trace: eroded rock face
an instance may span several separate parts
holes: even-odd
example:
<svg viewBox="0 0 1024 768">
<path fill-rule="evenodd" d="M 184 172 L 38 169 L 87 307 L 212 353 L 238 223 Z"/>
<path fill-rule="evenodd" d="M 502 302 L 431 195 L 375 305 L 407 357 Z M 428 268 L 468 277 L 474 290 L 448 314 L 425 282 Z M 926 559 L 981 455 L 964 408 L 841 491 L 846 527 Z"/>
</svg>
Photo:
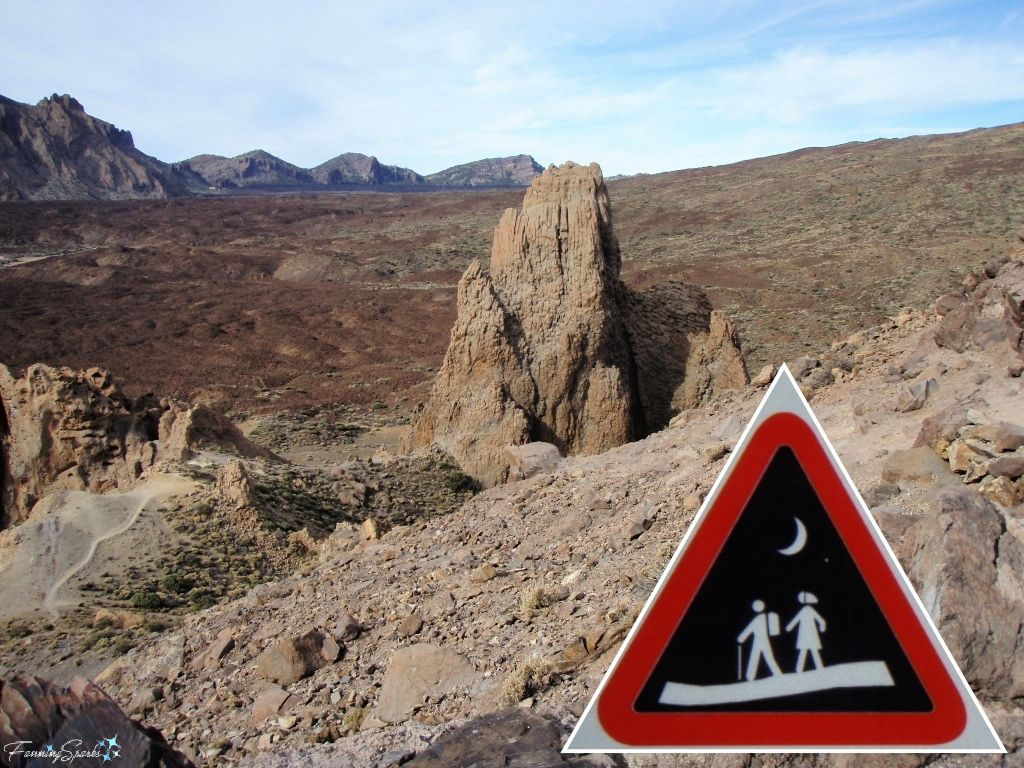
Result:
<svg viewBox="0 0 1024 768">
<path fill-rule="evenodd" d="M 159 435 L 161 443 L 160 459 L 185 460 L 191 457 L 195 451 L 203 449 L 216 450 L 251 458 L 278 459 L 276 455 L 266 449 L 254 444 L 245 437 L 234 423 L 221 412 L 203 404 L 192 406 L 178 402 L 170 402 L 161 416 L 159 426 Z"/>
<path fill-rule="evenodd" d="M 3 470 L 3 491 L 0 527 L 21 522 L 43 494 L 59 488 L 100 492 L 135 481 L 156 459 L 159 418 L 162 410 L 161 404 L 152 397 L 133 402 L 107 372 L 96 368 L 80 371 L 37 364 L 29 367 L 22 378 L 15 377 L 5 366 L 0 365 L 0 447 Z"/>
<path fill-rule="evenodd" d="M 507 209 L 495 231 L 489 274 L 475 261 L 458 284 L 458 315 L 447 352 L 428 403 L 415 420 L 406 448 L 436 443 L 455 457 L 464 470 L 488 486 L 505 480 L 508 471 L 503 447 L 537 441 L 551 443 L 567 454 L 593 454 L 626 442 L 666 425 L 674 407 L 694 405 L 722 388 L 746 383 L 747 377 L 732 328 L 723 315 L 713 318 L 709 302 L 696 288 L 675 284 L 639 293 L 629 292 L 620 281 L 620 251 L 612 226 L 610 204 L 599 166 L 553 166 L 531 184 L 520 210 Z M 692 383 L 679 394 L 687 375 Z"/>
<path fill-rule="evenodd" d="M 6 745 L 3 764 L 11 767 L 69 762 L 69 758 L 61 755 L 97 750 L 100 756 L 80 759 L 84 762 L 99 764 L 104 755 L 112 764 L 134 768 L 183 768 L 193 765 L 186 757 L 169 746 L 160 733 L 128 718 L 104 692 L 83 678 L 75 678 L 67 688 L 26 674 L 0 681 L 0 744 Z M 50 757 L 25 757 L 29 751 L 49 753 Z M 11 751 L 11 744 L 17 744 L 17 754 Z"/>
<path fill-rule="evenodd" d="M 189 175 L 139 151 L 134 145 L 131 133 L 88 115 L 80 104 L 70 96 L 55 94 L 32 107 L 0 96 L 0 200 L 30 200 L 88 198 L 112 199 L 165 198 L 188 194 L 193 180 Z"/>
<path fill-rule="evenodd" d="M 926 608 L 937 623 L 942 636 L 974 690 L 985 699 L 1012 699 L 1024 695 L 1024 669 L 1017 662 L 1024 650 L 1024 607 L 1020 599 L 1024 591 L 1024 546 L 999 509 L 973 489 L 963 488 L 940 492 L 928 514 L 915 524 L 904 546 L 904 553 L 909 563 L 908 571 Z"/>
<path fill-rule="evenodd" d="M 225 416 L 205 406 L 189 407 L 183 403 L 161 401 L 152 396 L 130 399 L 110 373 L 96 367 L 83 371 L 37 364 L 28 367 L 20 378 L 0 364 L 0 529 L 24 521 L 41 496 L 59 489 L 99 492 L 130 487 L 157 461 L 188 459 L 197 448 L 220 450 L 248 457 L 276 458 L 270 452 L 249 442 Z"/>
</svg>

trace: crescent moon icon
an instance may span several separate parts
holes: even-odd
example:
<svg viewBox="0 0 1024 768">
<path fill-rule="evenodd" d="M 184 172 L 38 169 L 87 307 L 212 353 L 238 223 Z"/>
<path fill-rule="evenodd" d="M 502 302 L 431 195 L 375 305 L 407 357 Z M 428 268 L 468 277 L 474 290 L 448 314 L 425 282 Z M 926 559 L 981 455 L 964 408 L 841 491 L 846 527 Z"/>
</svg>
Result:
<svg viewBox="0 0 1024 768">
<path fill-rule="evenodd" d="M 776 550 L 781 554 L 787 556 L 791 556 L 800 552 L 804 547 L 807 541 L 807 529 L 799 518 L 793 517 L 797 527 L 795 539 L 789 546 L 782 549 Z"/>
</svg>

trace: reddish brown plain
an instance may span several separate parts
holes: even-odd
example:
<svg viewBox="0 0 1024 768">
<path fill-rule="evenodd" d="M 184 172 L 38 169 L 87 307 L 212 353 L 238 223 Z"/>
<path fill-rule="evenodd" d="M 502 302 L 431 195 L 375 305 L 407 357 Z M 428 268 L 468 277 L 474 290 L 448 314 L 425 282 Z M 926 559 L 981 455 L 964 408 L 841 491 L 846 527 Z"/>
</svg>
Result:
<svg viewBox="0 0 1024 768">
<path fill-rule="evenodd" d="M 210 400 L 238 411 L 255 412 L 338 403 L 369 405 L 379 401 L 405 408 L 422 399 L 443 354 L 454 317 L 454 286 L 470 259 L 489 257 L 491 234 L 503 210 L 522 201 L 522 190 L 265 195 L 157 201 L 0 203 L 0 318 L 0 360 L 18 369 L 32 362 L 109 368 L 136 394 L 147 392 Z M 766 361 L 778 362 L 881 319 L 905 305 L 921 306 L 955 284 L 961 274 L 1013 249 L 1024 214 L 1024 124 L 982 131 L 808 150 L 734 165 L 635 177 L 608 183 L 626 282 L 644 286 L 675 275 L 705 287 L 716 307 L 726 310 L 739 327 L 751 371 Z"/>
</svg>

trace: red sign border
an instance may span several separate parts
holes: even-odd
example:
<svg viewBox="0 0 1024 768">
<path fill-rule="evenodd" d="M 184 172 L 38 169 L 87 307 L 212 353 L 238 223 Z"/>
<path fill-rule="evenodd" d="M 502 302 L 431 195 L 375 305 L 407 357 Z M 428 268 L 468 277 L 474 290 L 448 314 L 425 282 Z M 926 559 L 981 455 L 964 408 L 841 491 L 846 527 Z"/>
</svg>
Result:
<svg viewBox="0 0 1024 768">
<path fill-rule="evenodd" d="M 935 745 L 951 742 L 964 732 L 968 715 L 957 686 L 883 550 L 829 458 L 815 430 L 795 413 L 780 412 L 766 418 L 753 434 L 673 570 L 602 690 L 596 707 L 601 725 L 610 738 L 631 747 L 724 747 L 752 745 L 763 747 L 833 747 Z M 634 704 L 778 448 L 791 447 L 932 702 L 933 710 L 924 713 L 878 712 L 638 712 Z"/>
</svg>

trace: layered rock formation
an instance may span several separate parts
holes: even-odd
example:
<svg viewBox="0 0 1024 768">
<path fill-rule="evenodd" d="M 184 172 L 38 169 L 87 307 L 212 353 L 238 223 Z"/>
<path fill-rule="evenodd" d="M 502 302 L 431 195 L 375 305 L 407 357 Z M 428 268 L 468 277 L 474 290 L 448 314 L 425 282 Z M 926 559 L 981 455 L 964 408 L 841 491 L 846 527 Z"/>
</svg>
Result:
<svg viewBox="0 0 1024 768">
<path fill-rule="evenodd" d="M 145 154 L 135 148 L 131 133 L 86 114 L 81 104 L 69 95 L 54 95 L 32 106 L 0 96 L 0 200 L 68 199 L 81 198 L 115 199 L 136 198 L 162 198 L 186 195 L 196 180 L 184 172 Z"/>
<path fill-rule="evenodd" d="M 507 209 L 496 229 L 489 275 L 477 261 L 469 266 L 458 287 L 458 314 L 448 349 L 428 403 L 414 421 L 407 448 L 436 443 L 454 456 L 464 469 L 487 486 L 504 480 L 508 470 L 503 447 L 534 441 L 548 442 L 571 454 L 596 453 L 632 440 L 666 424 L 674 401 L 688 407 L 723 387 L 745 384 L 746 374 L 729 321 L 717 316 L 713 325 L 710 305 L 697 288 L 676 285 L 632 295 L 619 280 L 620 252 L 613 230 L 609 200 L 599 167 L 569 164 L 549 168 L 528 190 L 521 210 Z M 686 376 L 692 377 L 688 388 L 676 395 Z"/>
<path fill-rule="evenodd" d="M 430 183 L 445 186 L 482 187 L 509 186 L 526 186 L 545 169 L 529 155 L 517 155 L 503 158 L 490 158 L 458 165 L 427 176 L 426 180 Z"/>
<path fill-rule="evenodd" d="M 161 405 L 150 397 L 138 402 L 131 401 L 106 371 L 95 368 L 83 372 L 37 364 L 29 367 L 22 378 L 15 377 L 5 366 L 0 365 L 0 448 L 3 477 L 2 511 L 0 515 L 0 527 L 19 522 L 27 516 L 37 500 L 51 489 L 62 488 L 102 492 L 137 478 L 155 461 Z"/>
<path fill-rule="evenodd" d="M 250 443 L 225 416 L 203 406 L 190 408 L 181 403 L 161 401 L 150 395 L 133 401 L 107 371 L 96 368 L 81 371 L 38 364 L 30 366 L 22 377 L 15 377 L 8 368 L 0 364 L 0 528 L 23 522 L 41 496 L 58 489 L 98 491 L 129 487 L 151 466 L 161 459 L 186 460 L 196 448 L 211 448 L 249 456 L 273 457 L 269 452 Z"/>
</svg>

